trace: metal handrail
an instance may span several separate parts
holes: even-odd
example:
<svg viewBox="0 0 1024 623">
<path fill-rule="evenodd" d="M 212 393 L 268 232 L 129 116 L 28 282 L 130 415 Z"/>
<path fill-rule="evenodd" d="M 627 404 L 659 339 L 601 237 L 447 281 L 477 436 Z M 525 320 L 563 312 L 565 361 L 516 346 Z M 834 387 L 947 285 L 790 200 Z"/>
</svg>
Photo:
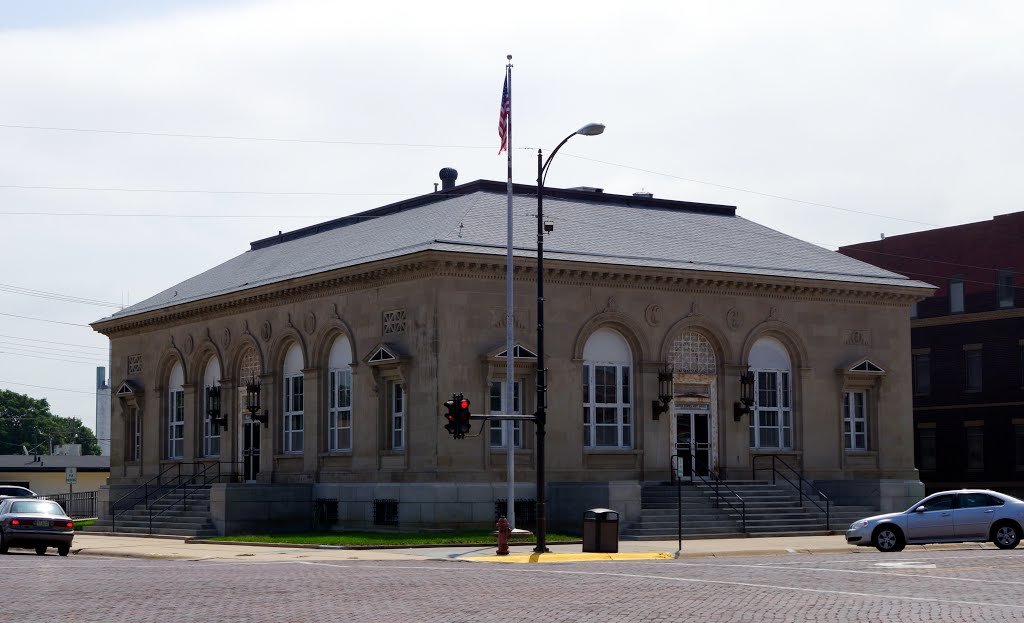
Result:
<svg viewBox="0 0 1024 623">
<path fill-rule="evenodd" d="M 735 512 L 740 514 L 743 534 L 746 534 L 746 511 L 745 500 L 715 473 L 713 477 L 715 498 L 715 507 L 719 508 L 719 502 L 724 501 Z M 677 463 L 680 458 L 686 458 L 696 462 L 709 473 L 713 473 L 705 463 L 688 450 L 685 455 L 676 454 L 672 456 L 670 464 L 678 484 L 680 477 Z M 724 487 L 729 492 L 740 502 L 740 508 L 736 507 L 728 498 L 722 496 L 720 487 Z M 711 483 L 695 470 L 691 473 L 710 487 Z M 679 538 L 681 545 L 681 521 L 680 519 Z M 680 513 L 681 517 L 681 495 L 679 495 Z"/>
<path fill-rule="evenodd" d="M 149 534 L 153 534 L 153 518 L 161 515 L 175 506 L 174 502 L 154 514 L 153 508 L 157 503 L 173 494 L 181 488 L 181 504 L 183 509 L 189 495 L 214 482 L 219 482 L 221 475 L 220 462 L 196 462 L 194 466 L 202 466 L 202 470 L 198 472 L 194 471 L 185 480 L 181 481 L 174 487 L 162 495 L 154 499 L 147 506 L 149 525 Z M 216 473 L 212 478 L 206 474 L 212 467 L 216 467 Z M 201 477 L 201 484 L 193 484 Z M 188 490 L 191 485 L 191 491 Z"/>
<path fill-rule="evenodd" d="M 755 480 L 758 470 L 756 460 L 769 456 L 773 461 L 770 468 L 763 468 L 759 470 L 772 469 L 772 484 L 776 485 L 776 474 L 790 485 L 798 490 L 800 507 L 803 508 L 804 490 L 805 485 L 824 500 L 825 504 L 824 508 L 808 494 L 806 498 L 820 510 L 825 512 L 826 518 L 826 530 L 831 532 L 830 509 L 831 503 L 830 498 L 821 491 L 805 480 L 801 472 L 796 469 L 778 455 L 763 455 L 754 456 L 751 462 L 752 466 L 752 474 Z M 794 482 L 775 466 L 776 460 L 798 477 L 798 484 Z"/>
<path fill-rule="evenodd" d="M 116 533 L 116 520 L 119 515 L 122 515 L 135 507 L 140 501 L 144 501 L 148 503 L 150 486 L 161 487 L 160 480 L 170 471 L 176 469 L 180 473 L 180 463 L 175 463 L 166 467 L 162 470 L 154 477 L 142 484 L 136 487 L 110 505 L 111 519 L 111 531 Z M 118 506 L 125 500 L 136 495 L 141 489 L 143 492 L 141 498 L 136 497 L 118 513 L 117 510 Z"/>
<path fill-rule="evenodd" d="M 176 463 L 169 465 L 154 477 L 140 485 L 111 504 L 111 531 L 116 533 L 116 519 L 141 503 L 145 504 L 150 520 L 150 534 L 152 530 L 152 515 L 151 510 L 153 503 L 149 500 L 153 496 L 160 496 L 156 499 L 162 499 L 171 492 L 177 489 L 185 482 L 195 477 L 196 473 L 195 466 L 202 466 L 202 474 L 213 464 L 217 465 L 217 482 L 223 475 L 220 469 L 221 462 L 205 462 L 201 461 L 193 463 Z M 182 474 L 183 466 L 194 466 L 191 474 Z M 133 499 L 117 513 L 117 510 L 128 497 Z M 173 476 L 168 478 L 166 482 L 161 481 L 172 471 L 176 472 Z M 238 477 L 240 472 L 227 474 L 233 478 Z M 242 462 L 228 463 L 229 465 L 236 466 Z M 137 495 L 142 490 L 142 496 Z"/>
</svg>

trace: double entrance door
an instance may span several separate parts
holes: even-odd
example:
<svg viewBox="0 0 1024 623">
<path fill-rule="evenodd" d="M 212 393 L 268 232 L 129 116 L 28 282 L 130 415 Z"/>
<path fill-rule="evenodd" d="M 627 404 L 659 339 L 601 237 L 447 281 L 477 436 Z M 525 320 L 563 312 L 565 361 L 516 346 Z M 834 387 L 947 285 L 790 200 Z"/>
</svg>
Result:
<svg viewBox="0 0 1024 623">
<path fill-rule="evenodd" d="M 711 412 L 708 405 L 678 404 L 673 408 L 674 448 L 675 458 L 673 462 L 675 471 L 674 477 L 692 481 L 695 476 L 709 477 L 712 458 Z"/>
</svg>

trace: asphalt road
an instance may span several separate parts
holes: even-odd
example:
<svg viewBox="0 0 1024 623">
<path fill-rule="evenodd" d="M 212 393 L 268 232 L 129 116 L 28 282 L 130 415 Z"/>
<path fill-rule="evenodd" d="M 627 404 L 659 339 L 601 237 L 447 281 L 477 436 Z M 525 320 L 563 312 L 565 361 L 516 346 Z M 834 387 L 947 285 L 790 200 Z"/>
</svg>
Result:
<svg viewBox="0 0 1024 623">
<path fill-rule="evenodd" d="M 7 622 L 200 622 L 425 621 L 463 622 L 568 621 L 998 621 L 1024 619 L 1024 551 L 966 550 L 933 552 L 829 554 L 547 564 L 516 564 L 431 560 L 408 562 L 374 561 L 171 561 L 75 556 L 64 558 L 19 552 L 0 557 L 3 593 L 0 620 Z"/>
</svg>

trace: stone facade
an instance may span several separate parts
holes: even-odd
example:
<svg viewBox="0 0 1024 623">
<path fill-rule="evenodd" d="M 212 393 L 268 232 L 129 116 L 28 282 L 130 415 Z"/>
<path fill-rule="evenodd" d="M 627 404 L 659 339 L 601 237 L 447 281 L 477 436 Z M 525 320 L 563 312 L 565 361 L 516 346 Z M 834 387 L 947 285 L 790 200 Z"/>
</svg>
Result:
<svg viewBox="0 0 1024 623">
<path fill-rule="evenodd" d="M 295 485 L 309 497 L 339 499 L 339 523 L 347 527 L 373 527 L 379 500 L 397 500 L 398 525 L 408 528 L 493 525 L 494 500 L 505 497 L 505 451 L 490 445 L 488 433 L 454 442 L 442 429 L 442 402 L 458 391 L 471 400 L 473 413 L 486 412 L 491 380 L 504 379 L 505 307 L 504 258 L 431 251 L 326 272 L 95 323 L 112 343 L 111 485 L 141 483 L 175 462 L 219 461 L 225 473 L 242 473 L 246 432 L 259 435 L 258 471 L 251 479 L 261 485 Z M 548 260 L 545 265 L 545 350 L 549 384 L 546 467 L 552 527 L 574 526 L 586 508 L 611 505 L 626 522 L 639 515 L 639 483 L 669 480 L 683 413 L 697 413 L 708 427 L 707 466 L 726 478 L 750 478 L 755 456 L 776 454 L 831 490 L 891 510 L 905 507 L 922 492 L 913 458 L 909 306 L 922 297 L 922 288 Z M 607 448 L 585 443 L 583 382 L 588 339 L 612 331 L 628 345 L 628 381 L 617 430 L 630 438 Z M 773 441 L 774 447 L 751 447 L 751 415 L 733 416 L 752 350 L 767 342 L 788 361 L 790 392 L 788 441 Z M 329 358 L 338 339 L 351 351 L 351 449 L 328 450 Z M 301 451 L 285 452 L 283 372 L 293 345 L 301 354 L 302 398 Z M 535 351 L 535 264 L 527 257 L 516 262 L 515 305 L 516 341 L 529 351 Z M 203 456 L 205 376 L 212 360 L 219 366 L 222 412 L 227 419 L 217 455 Z M 856 389 L 868 396 L 866 448 L 845 450 L 843 392 Z M 255 352 L 268 424 L 245 427 L 245 365 L 251 370 Z M 535 465 L 533 424 L 524 423 L 523 447 L 517 450 L 517 497 L 532 498 Z M 183 420 L 180 457 L 169 457 L 170 380 L 177 365 L 182 372 Z M 650 404 L 658 398 L 658 370 L 675 364 L 675 397 L 669 411 L 655 418 Z M 523 389 L 523 413 L 534 411 L 535 359 L 517 361 L 515 374 Z M 395 448 L 393 386 L 403 386 L 402 444 Z"/>
</svg>

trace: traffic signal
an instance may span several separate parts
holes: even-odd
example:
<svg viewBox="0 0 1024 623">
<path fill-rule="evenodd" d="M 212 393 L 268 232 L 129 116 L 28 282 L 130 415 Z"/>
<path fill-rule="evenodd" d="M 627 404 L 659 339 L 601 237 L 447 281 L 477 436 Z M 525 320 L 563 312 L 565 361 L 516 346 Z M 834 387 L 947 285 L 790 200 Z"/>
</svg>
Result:
<svg viewBox="0 0 1024 623">
<path fill-rule="evenodd" d="M 458 439 L 464 438 L 466 434 L 471 430 L 470 413 L 470 401 L 459 394 L 456 398 L 455 405 L 456 409 L 455 414 L 456 433 L 455 436 Z"/>
<path fill-rule="evenodd" d="M 459 438 L 457 434 L 456 415 L 456 405 L 454 399 L 453 400 L 449 400 L 443 403 L 446 410 L 444 417 L 446 418 L 446 423 L 444 427 L 447 432 L 453 435 L 454 438 Z"/>
</svg>

